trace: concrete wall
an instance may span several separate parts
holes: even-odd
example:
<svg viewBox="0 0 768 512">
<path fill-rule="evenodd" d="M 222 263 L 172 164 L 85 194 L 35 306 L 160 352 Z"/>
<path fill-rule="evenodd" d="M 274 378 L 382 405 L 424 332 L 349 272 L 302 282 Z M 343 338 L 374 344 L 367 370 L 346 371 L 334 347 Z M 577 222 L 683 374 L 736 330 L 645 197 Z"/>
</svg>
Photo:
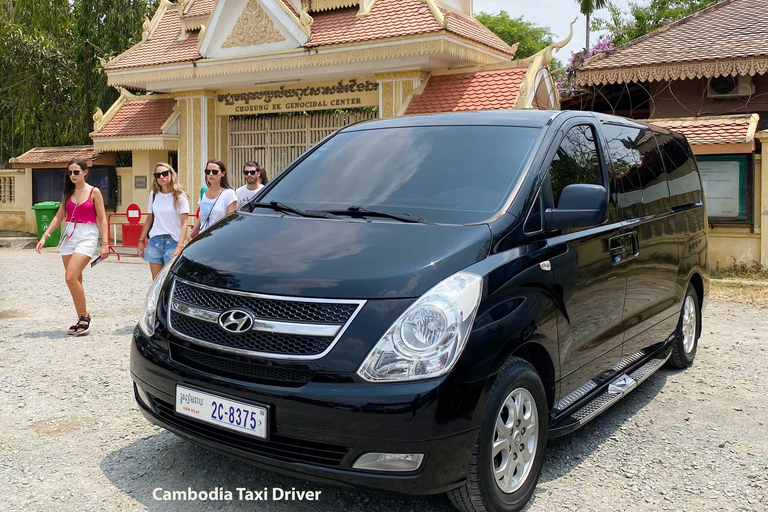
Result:
<svg viewBox="0 0 768 512">
<path fill-rule="evenodd" d="M 9 180 L 13 180 L 13 200 L 0 198 L 0 230 L 23 231 L 32 233 L 36 231 L 36 221 L 34 213 L 31 209 L 32 203 L 32 178 L 31 169 L 11 169 L 7 170 L 0 170 L 0 175 L 7 184 Z"/>
<path fill-rule="evenodd" d="M 131 177 L 127 180 L 124 178 L 122 182 L 123 202 L 123 206 L 126 207 L 133 202 L 138 205 L 142 212 L 146 212 L 153 178 L 154 167 L 158 162 L 168 162 L 168 152 L 163 150 L 153 151 L 133 151 Z M 145 189 L 136 189 L 134 186 L 136 177 L 145 176 L 147 185 Z M 130 201 L 126 202 L 126 192 L 130 193 Z"/>
</svg>

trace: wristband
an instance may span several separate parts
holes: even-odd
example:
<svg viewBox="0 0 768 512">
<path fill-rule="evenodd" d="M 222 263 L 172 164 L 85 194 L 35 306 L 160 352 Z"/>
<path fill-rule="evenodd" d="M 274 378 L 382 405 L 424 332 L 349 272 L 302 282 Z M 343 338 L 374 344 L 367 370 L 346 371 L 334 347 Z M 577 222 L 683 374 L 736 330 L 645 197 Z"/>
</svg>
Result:
<svg viewBox="0 0 768 512">
<path fill-rule="evenodd" d="M 51 236 L 51 235 L 47 233 L 43 233 L 42 237 L 47 238 Z"/>
</svg>

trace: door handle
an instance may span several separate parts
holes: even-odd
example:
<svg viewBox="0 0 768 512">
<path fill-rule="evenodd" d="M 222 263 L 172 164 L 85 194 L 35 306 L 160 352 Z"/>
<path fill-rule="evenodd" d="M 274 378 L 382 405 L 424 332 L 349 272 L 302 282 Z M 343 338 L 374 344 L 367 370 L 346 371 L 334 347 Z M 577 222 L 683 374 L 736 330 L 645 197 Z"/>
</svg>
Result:
<svg viewBox="0 0 768 512">
<path fill-rule="evenodd" d="M 631 248 L 633 257 L 637 257 L 640 253 L 639 237 L 637 233 L 634 231 L 629 234 L 629 240 L 631 244 Z"/>
<path fill-rule="evenodd" d="M 609 253 L 613 263 L 619 263 L 622 259 L 624 255 L 625 250 L 623 238 L 623 234 L 609 239 Z"/>
</svg>

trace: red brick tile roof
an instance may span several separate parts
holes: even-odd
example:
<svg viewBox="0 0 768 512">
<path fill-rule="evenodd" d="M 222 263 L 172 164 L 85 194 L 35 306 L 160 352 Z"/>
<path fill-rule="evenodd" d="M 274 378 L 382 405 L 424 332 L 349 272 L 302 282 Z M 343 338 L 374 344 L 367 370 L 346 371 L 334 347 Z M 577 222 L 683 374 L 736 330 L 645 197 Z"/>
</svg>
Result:
<svg viewBox="0 0 768 512">
<path fill-rule="evenodd" d="M 593 75 L 601 70 L 645 66 L 657 66 L 676 63 L 689 65 L 693 62 L 751 58 L 768 56 L 768 32 L 765 28 L 768 24 L 768 2 L 751 0 L 727 0 L 666 26 L 612 50 L 586 60 L 579 70 L 582 76 Z M 699 73 L 705 76 L 719 76 L 726 73 L 713 64 L 711 71 L 703 70 Z M 607 83 L 615 80 L 601 81 L 589 80 L 595 83 Z"/>
<path fill-rule="evenodd" d="M 362 18 L 357 17 L 357 7 L 311 13 L 315 22 L 311 26 L 312 37 L 304 46 L 313 47 L 345 43 L 362 42 L 377 39 L 414 35 L 442 31 L 443 27 L 437 21 L 426 3 L 421 0 L 376 0 L 370 14 Z M 182 29 L 177 8 L 169 8 L 149 40 L 139 43 L 108 63 L 104 69 L 113 70 L 196 60 L 202 58 L 198 51 L 198 31 L 191 32 L 185 40 L 177 41 Z M 452 12 L 448 16 L 448 32 L 471 40 L 513 57 L 514 52 L 511 48 L 475 19 Z M 209 15 L 215 0 L 196 0 L 185 17 Z M 285 0 L 281 0 L 295 13 L 292 5 Z M 449 12 L 441 7 L 444 13 Z"/>
<path fill-rule="evenodd" d="M 194 0 L 194 1 L 188 12 L 183 16 L 188 17 L 192 17 L 205 16 L 210 15 L 213 9 L 216 0 Z"/>
<path fill-rule="evenodd" d="M 171 98 L 135 100 L 125 102 L 113 117 L 99 132 L 92 135 L 93 138 L 150 135 L 162 135 L 162 126 L 172 114 L 176 101 Z"/>
<path fill-rule="evenodd" d="M 105 69 L 110 70 L 197 60 L 201 57 L 198 51 L 198 31 L 190 33 L 187 38 L 181 41 L 177 40 L 181 33 L 181 24 L 177 8 L 168 9 L 149 40 L 141 42 L 106 64 Z"/>
<path fill-rule="evenodd" d="M 46 147 L 34 148 L 18 157 L 10 160 L 11 164 L 37 164 L 60 163 L 65 164 L 74 158 L 79 158 L 90 162 L 98 158 L 102 154 L 94 150 L 94 146 L 64 146 L 62 147 Z"/>
<path fill-rule="evenodd" d="M 746 113 L 746 115 L 705 117 L 694 119 L 652 119 L 646 120 L 652 124 L 685 135 L 691 145 L 701 145 L 747 143 L 753 141 L 757 120 L 755 116 Z"/>
<path fill-rule="evenodd" d="M 369 15 L 361 18 L 357 18 L 358 7 L 311 13 L 315 22 L 311 25 L 312 37 L 305 46 L 310 47 L 396 37 L 441 31 L 443 27 L 438 23 L 427 4 L 421 0 L 376 0 Z M 498 38 L 488 29 L 476 20 L 451 12 L 448 18 L 447 31 L 477 42 L 512 56 L 514 52 L 509 46 Z M 449 12 L 441 8 L 443 13 Z"/>
<path fill-rule="evenodd" d="M 520 86 L 528 68 L 513 68 L 499 70 L 481 71 L 470 73 L 432 76 L 429 80 L 425 89 L 421 95 L 414 95 L 407 109 L 406 114 L 415 114 L 475 110 L 489 110 L 512 109 L 517 99 Z"/>
<path fill-rule="evenodd" d="M 369 15 L 361 18 L 356 17 L 358 11 L 357 7 L 312 13 L 314 21 L 311 27 L 312 37 L 305 46 L 312 47 L 418 34 L 438 31 L 442 29 L 426 3 L 420 0 L 376 0 Z"/>
<path fill-rule="evenodd" d="M 511 56 L 515 53 L 507 44 L 481 23 L 475 19 L 453 12 L 448 15 L 448 24 L 447 29 L 448 31 L 509 54 Z M 445 9 L 441 9 L 445 15 L 448 11 Z"/>
</svg>

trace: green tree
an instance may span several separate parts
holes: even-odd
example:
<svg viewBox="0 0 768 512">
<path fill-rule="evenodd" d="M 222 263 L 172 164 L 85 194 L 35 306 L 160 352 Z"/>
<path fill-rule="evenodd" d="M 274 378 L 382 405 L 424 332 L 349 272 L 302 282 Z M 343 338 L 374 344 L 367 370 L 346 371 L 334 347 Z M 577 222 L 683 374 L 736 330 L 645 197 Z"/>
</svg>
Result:
<svg viewBox="0 0 768 512">
<path fill-rule="evenodd" d="M 533 55 L 553 42 L 553 35 L 548 27 L 542 27 L 526 21 L 521 17 L 516 18 L 510 17 L 506 11 L 502 10 L 497 14 L 492 14 L 481 12 L 475 17 L 479 21 L 510 46 L 519 44 L 515 58 L 524 58 Z"/>
<path fill-rule="evenodd" d="M 717 0 L 651 0 L 647 2 L 631 2 L 626 12 L 611 1 L 608 5 L 608 17 L 595 19 L 592 25 L 593 30 L 612 32 L 615 45 L 628 42 L 717 3 Z"/>
<path fill-rule="evenodd" d="M 586 16 L 586 42 L 585 49 L 590 50 L 590 18 L 595 10 L 602 9 L 606 7 L 608 3 L 607 0 L 575 0 L 579 5 L 580 12 Z"/>
<path fill-rule="evenodd" d="M 117 92 L 107 85 L 106 77 L 101 71 L 100 58 L 108 59 L 122 52 L 140 39 L 143 18 L 154 13 L 158 0 L 5 0 L 0 0 L 0 88 L 0 165 L 35 146 L 56 146 L 88 143 L 92 124 L 91 117 L 96 107 L 106 110 L 116 100 Z M 89 99 L 86 103 L 86 81 Z"/>
</svg>

